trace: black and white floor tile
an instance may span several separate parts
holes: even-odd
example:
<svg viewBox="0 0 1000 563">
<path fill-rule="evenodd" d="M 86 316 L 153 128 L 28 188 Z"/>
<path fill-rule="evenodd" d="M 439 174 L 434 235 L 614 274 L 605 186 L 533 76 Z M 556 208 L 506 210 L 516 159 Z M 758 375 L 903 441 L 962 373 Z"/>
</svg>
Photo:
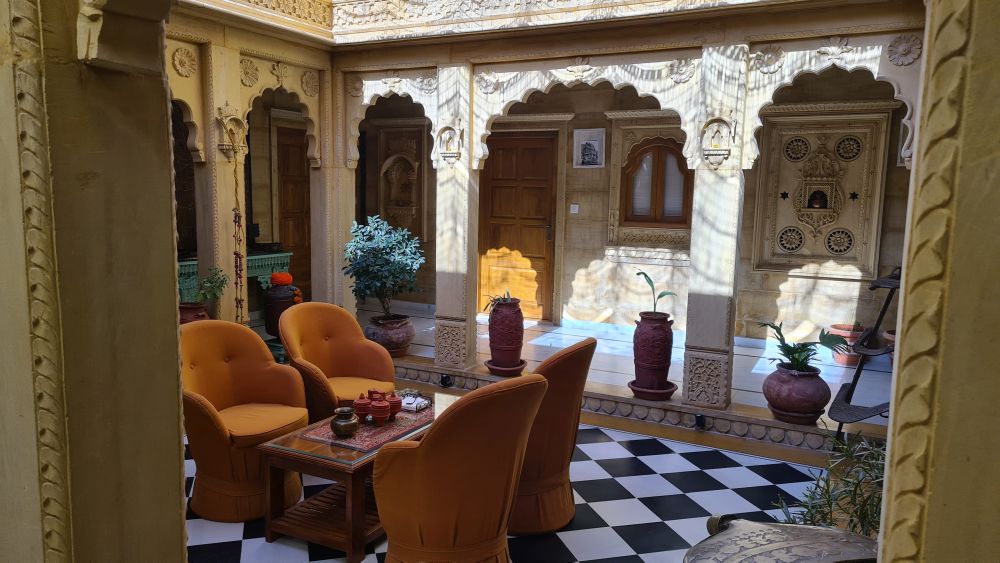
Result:
<svg viewBox="0 0 1000 563">
<path fill-rule="evenodd" d="M 580 427 L 570 473 L 577 504 L 576 518 L 564 529 L 552 534 L 509 538 L 513 563 L 568 563 L 578 561 L 657 563 L 681 561 L 687 548 L 707 537 L 706 520 L 710 514 L 739 514 L 748 519 L 770 521 L 781 514 L 777 507 L 779 498 L 794 507 L 818 470 L 779 461 L 586 425 Z M 264 540 L 264 520 L 235 524 L 207 521 L 188 510 L 188 554 L 190 563 L 271 563 L 344 562 L 344 553 L 291 538 L 282 538 L 270 544 Z M 364 563 L 383 563 L 386 544 L 384 539 L 369 547 Z M 310 476 L 302 476 L 306 497 L 322 490 L 330 482 Z M 193 483 L 195 470 L 193 459 L 185 460 L 188 496 Z"/>
</svg>

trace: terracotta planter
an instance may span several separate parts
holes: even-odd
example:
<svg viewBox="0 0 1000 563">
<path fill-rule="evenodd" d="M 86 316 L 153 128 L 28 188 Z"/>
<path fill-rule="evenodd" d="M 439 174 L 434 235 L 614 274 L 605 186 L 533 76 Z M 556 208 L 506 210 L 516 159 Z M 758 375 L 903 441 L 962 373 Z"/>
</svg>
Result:
<svg viewBox="0 0 1000 563">
<path fill-rule="evenodd" d="M 179 303 L 179 324 L 183 324 L 194 321 L 208 319 L 210 318 L 206 306 L 201 303 Z"/>
<path fill-rule="evenodd" d="M 893 347 L 893 352 L 890 352 L 890 363 L 892 364 L 894 360 L 894 354 L 896 339 L 896 330 L 890 330 L 886 331 L 883 331 L 882 336 L 886 343 L 886 345 Z"/>
<path fill-rule="evenodd" d="M 278 327 L 281 314 L 286 310 L 295 304 L 295 298 L 302 293 L 293 285 L 274 285 L 266 291 L 266 301 L 264 314 L 265 326 L 265 331 L 272 337 L 279 338 L 279 331 Z"/>
<path fill-rule="evenodd" d="M 497 303 L 491 309 L 489 319 L 489 342 L 491 353 L 491 360 L 485 364 L 495 374 L 508 376 L 519 375 L 524 366 L 521 357 L 524 330 L 523 325 L 523 314 L 519 306 L 520 300 L 515 298 L 508 302 Z"/>
<path fill-rule="evenodd" d="M 667 401 L 677 389 L 677 385 L 667 380 L 671 362 L 672 334 L 672 321 L 667 313 L 657 312 L 641 312 L 633 340 L 634 362 L 636 378 L 629 386 L 637 398 L 656 401 Z"/>
<path fill-rule="evenodd" d="M 367 338 L 376 342 L 386 348 L 392 357 L 401 357 L 406 355 L 409 346 L 415 337 L 415 330 L 407 315 L 394 315 L 372 317 L 370 324 L 365 327 L 364 332 Z"/>
<path fill-rule="evenodd" d="M 767 377 L 763 384 L 763 393 L 774 416 L 778 420 L 794 424 L 815 425 L 819 417 L 825 412 L 825 408 L 831 397 L 830 387 L 820 376 L 820 369 L 814 368 L 810 371 L 797 371 L 786 368 L 787 364 L 779 363 L 776 370 Z"/>
<path fill-rule="evenodd" d="M 858 331 L 854 331 L 854 325 L 850 324 L 832 324 L 829 330 L 830 333 L 844 337 L 850 349 L 860 338 L 863 334 L 864 328 Z M 834 360 L 839 364 L 847 366 L 857 366 L 861 356 L 852 352 L 842 353 L 844 352 L 834 352 Z"/>
</svg>

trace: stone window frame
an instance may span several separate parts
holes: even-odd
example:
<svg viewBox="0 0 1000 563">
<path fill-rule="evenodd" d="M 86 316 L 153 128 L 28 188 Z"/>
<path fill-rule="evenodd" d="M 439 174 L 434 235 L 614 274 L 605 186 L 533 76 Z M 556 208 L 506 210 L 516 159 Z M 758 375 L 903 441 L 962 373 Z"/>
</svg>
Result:
<svg viewBox="0 0 1000 563">
<path fill-rule="evenodd" d="M 673 110 L 629 110 L 604 112 L 611 122 L 611 146 L 609 164 L 613 169 L 622 170 L 633 147 L 649 139 L 659 138 L 673 141 L 680 149 L 686 145 L 687 133 L 682 127 L 681 117 Z M 624 221 L 623 190 L 624 174 L 613 172 L 610 176 L 611 181 L 609 202 L 608 243 L 609 247 L 634 247 L 667 249 L 686 252 L 690 247 L 691 226 L 679 227 L 666 225 L 631 223 Z M 693 202 L 694 169 L 690 158 L 685 158 L 685 165 L 691 174 L 691 190 L 688 202 Z M 682 150 L 678 156 L 684 157 Z"/>
<path fill-rule="evenodd" d="M 621 183 L 620 220 L 623 227 L 659 228 L 664 229 L 690 229 L 691 224 L 694 171 L 689 168 L 682 152 L 683 148 L 676 139 L 654 136 L 644 139 L 632 146 L 621 167 Z M 654 155 L 654 161 L 650 189 L 650 204 L 651 218 L 646 220 L 634 218 L 631 213 L 631 202 L 633 198 L 633 188 L 631 179 L 636 172 L 642 160 L 650 153 Z M 659 217 L 666 188 L 666 158 L 672 154 L 678 162 L 683 178 L 683 209 L 680 217 Z"/>
</svg>

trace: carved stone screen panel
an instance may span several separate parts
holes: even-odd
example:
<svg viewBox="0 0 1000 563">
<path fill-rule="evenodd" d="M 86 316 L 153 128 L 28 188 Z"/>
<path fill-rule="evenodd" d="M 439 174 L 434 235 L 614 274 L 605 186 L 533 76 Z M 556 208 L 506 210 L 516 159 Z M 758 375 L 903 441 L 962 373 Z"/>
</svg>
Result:
<svg viewBox="0 0 1000 563">
<path fill-rule="evenodd" d="M 379 191 L 379 213 L 392 225 L 406 228 L 422 239 L 424 238 L 424 195 L 425 187 L 424 176 L 426 171 L 424 142 L 427 134 L 424 127 L 379 128 L 379 175 L 378 179 Z"/>
<path fill-rule="evenodd" d="M 753 263 L 756 271 L 793 271 L 797 274 L 849 279 L 863 279 L 876 277 L 886 168 L 888 136 L 887 130 L 896 102 L 850 103 L 770 106 L 763 113 L 762 149 L 759 169 Z"/>
</svg>

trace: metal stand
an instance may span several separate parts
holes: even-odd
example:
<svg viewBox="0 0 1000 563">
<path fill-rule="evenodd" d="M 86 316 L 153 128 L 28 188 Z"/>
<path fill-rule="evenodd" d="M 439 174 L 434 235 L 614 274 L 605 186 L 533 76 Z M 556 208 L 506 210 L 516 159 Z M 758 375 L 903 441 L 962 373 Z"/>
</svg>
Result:
<svg viewBox="0 0 1000 563">
<path fill-rule="evenodd" d="M 893 352 L 893 346 L 883 346 L 879 339 L 880 328 L 890 304 L 900 286 L 901 268 L 897 268 L 886 277 L 877 279 L 869 285 L 870 290 L 889 289 L 874 325 L 864 331 L 859 339 L 852 347 L 853 352 L 861 356 L 850 383 L 842 385 L 830 408 L 829 417 L 838 422 L 836 438 L 839 440 L 843 438 L 843 427 L 845 423 L 852 423 L 879 415 L 886 416 L 889 410 L 890 402 L 868 407 L 850 404 L 857 386 L 863 369 L 869 358 Z"/>
</svg>

